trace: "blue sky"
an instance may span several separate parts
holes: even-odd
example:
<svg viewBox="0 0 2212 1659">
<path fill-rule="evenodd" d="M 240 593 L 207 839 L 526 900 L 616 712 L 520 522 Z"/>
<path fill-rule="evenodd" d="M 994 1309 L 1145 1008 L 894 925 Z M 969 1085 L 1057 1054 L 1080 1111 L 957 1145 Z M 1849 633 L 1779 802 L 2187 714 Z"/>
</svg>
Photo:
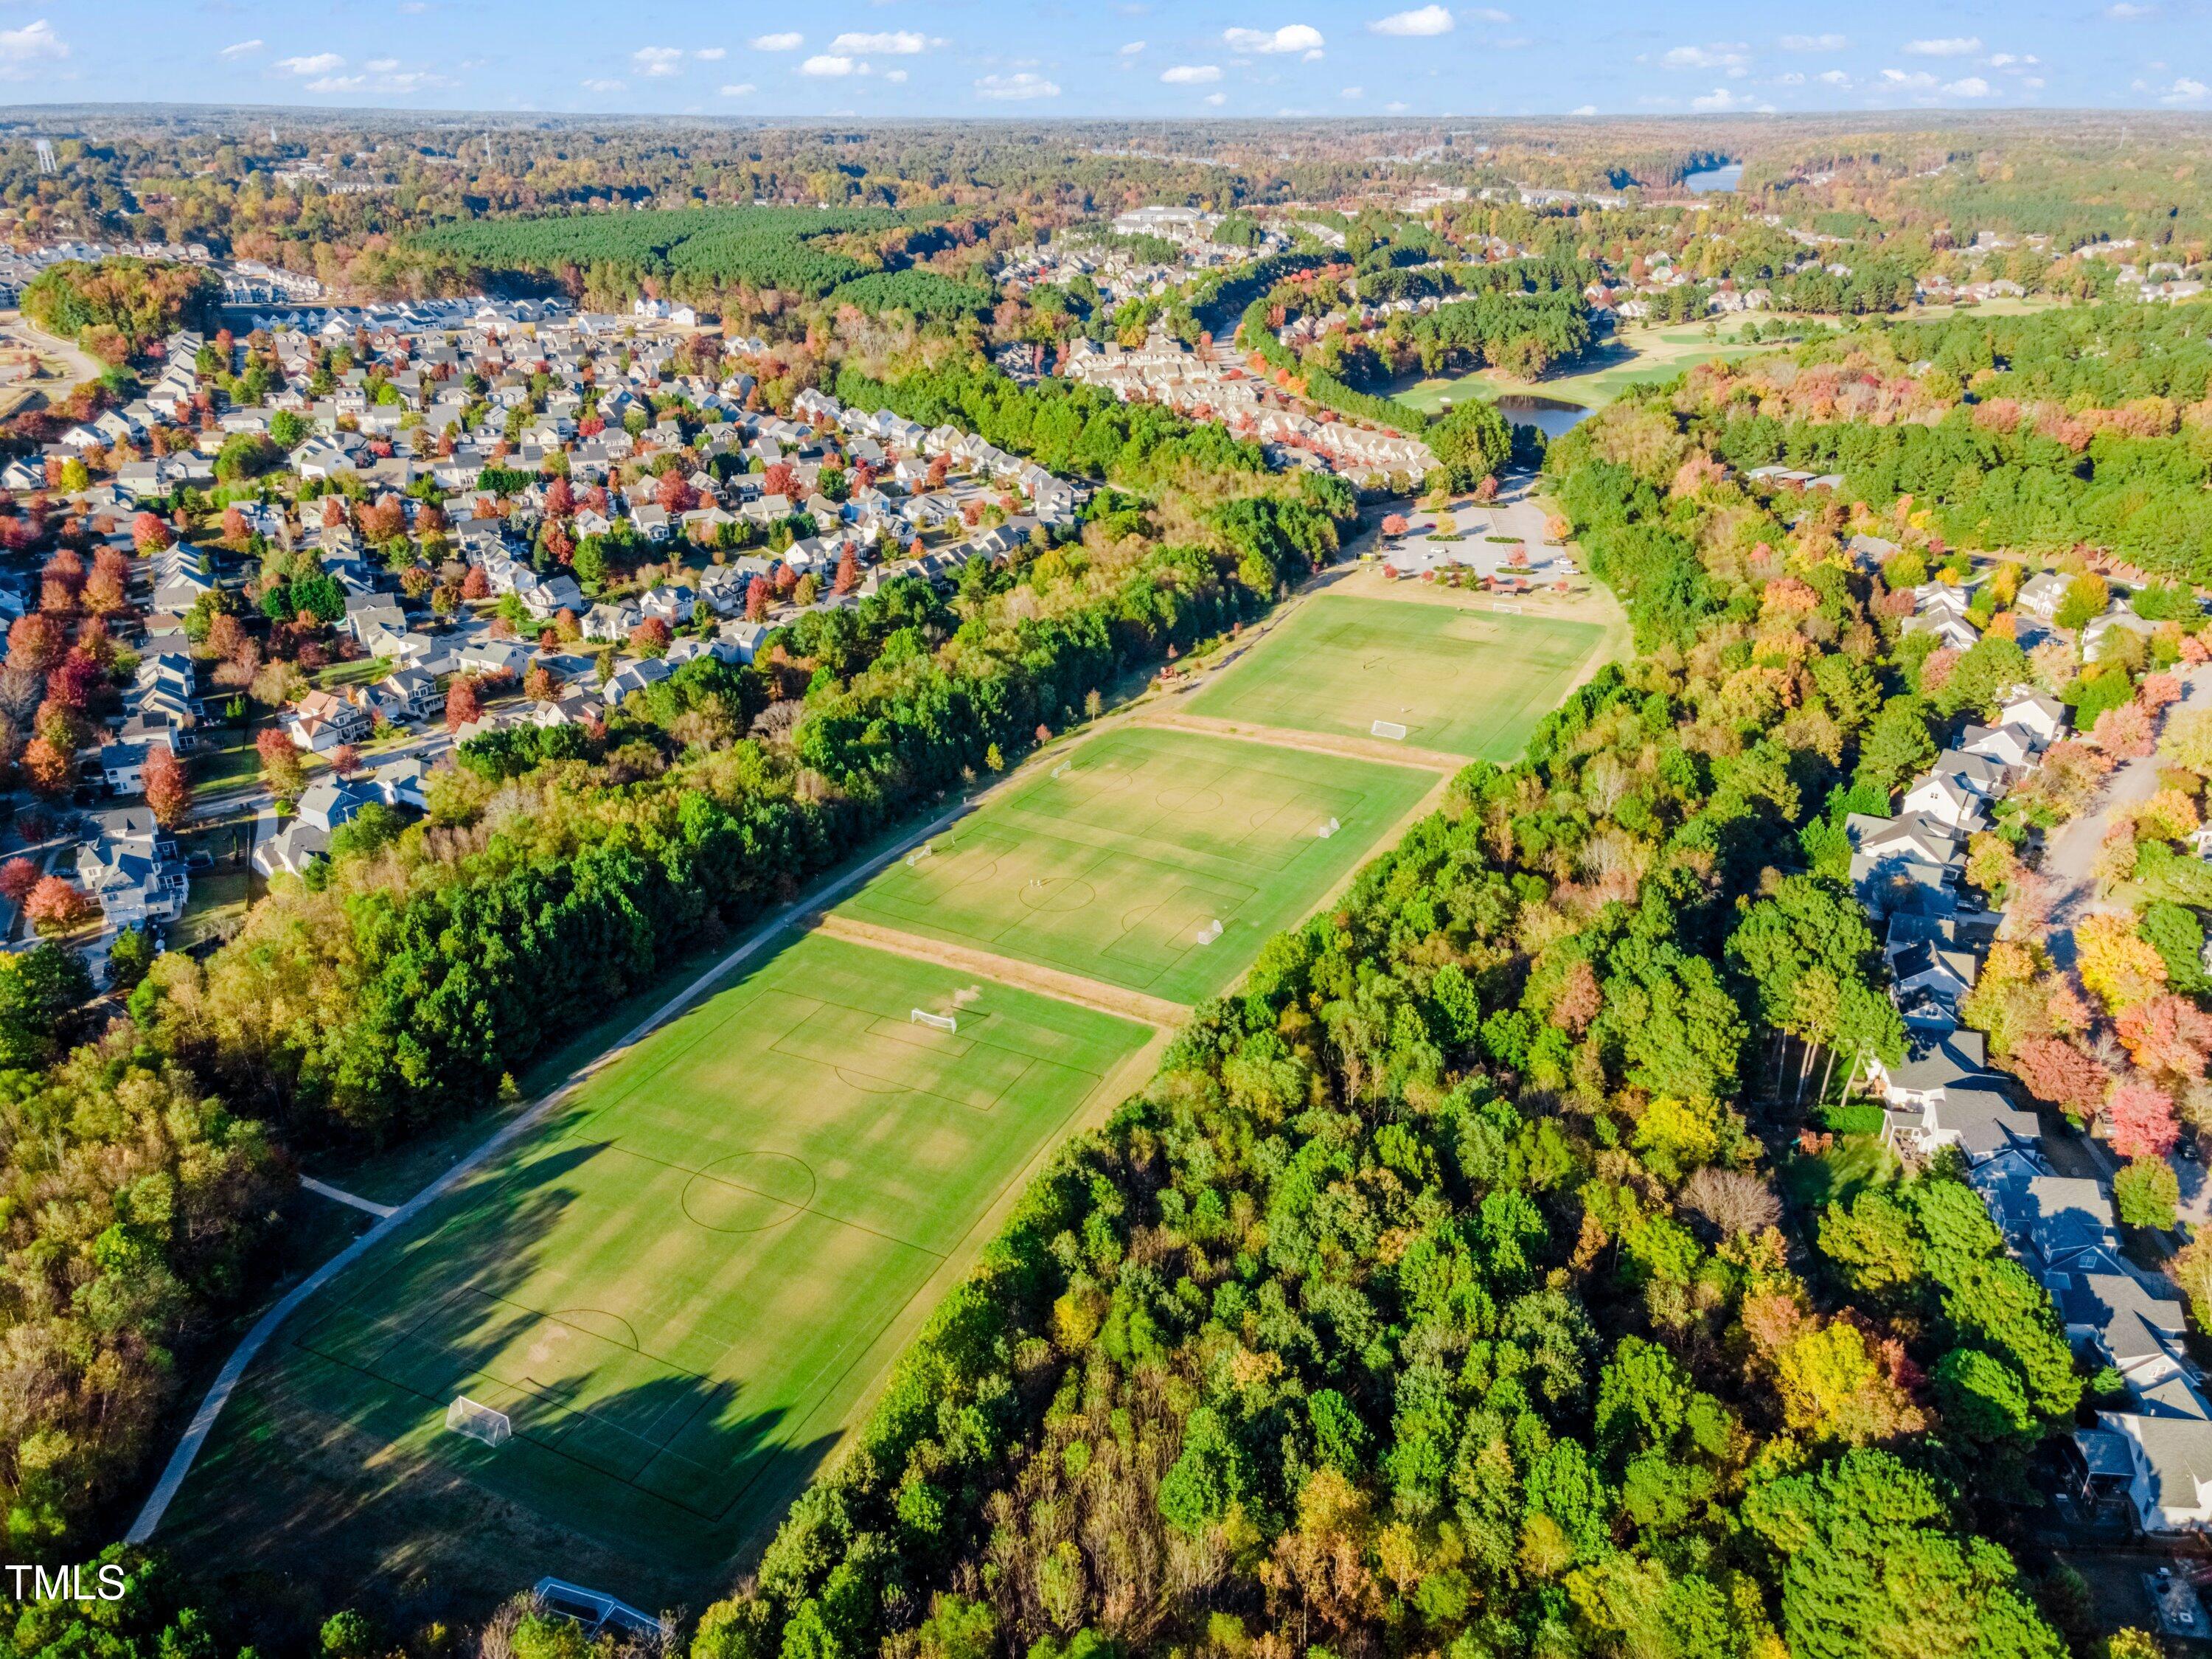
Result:
<svg viewBox="0 0 2212 1659">
<path fill-rule="evenodd" d="M 2212 0 L 2027 0 L 2027 3 L 1910 4 L 1891 0 L 1773 13 L 1609 0 L 1561 7 L 1502 0 L 1496 5 L 1293 3 L 1289 0 L 842 0 L 714 5 L 656 0 L 622 7 L 592 0 L 0 0 L 0 101 L 149 100 L 562 112 L 672 112 L 776 116 L 1073 117 L 1597 114 L 2024 106 L 2212 109 Z"/>
</svg>

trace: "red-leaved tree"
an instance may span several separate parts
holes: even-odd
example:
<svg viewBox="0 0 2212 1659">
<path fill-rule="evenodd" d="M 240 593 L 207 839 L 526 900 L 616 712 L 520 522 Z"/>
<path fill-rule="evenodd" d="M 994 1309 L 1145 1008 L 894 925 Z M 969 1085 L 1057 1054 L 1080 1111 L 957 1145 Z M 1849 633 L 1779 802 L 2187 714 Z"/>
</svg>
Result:
<svg viewBox="0 0 2212 1659">
<path fill-rule="evenodd" d="M 2172 1097 L 2162 1091 L 2139 1084 L 2125 1084 L 2113 1090 L 2105 1109 L 2111 1143 L 2116 1152 L 2126 1158 L 2163 1158 L 2178 1143 L 2179 1133 Z"/>
</svg>

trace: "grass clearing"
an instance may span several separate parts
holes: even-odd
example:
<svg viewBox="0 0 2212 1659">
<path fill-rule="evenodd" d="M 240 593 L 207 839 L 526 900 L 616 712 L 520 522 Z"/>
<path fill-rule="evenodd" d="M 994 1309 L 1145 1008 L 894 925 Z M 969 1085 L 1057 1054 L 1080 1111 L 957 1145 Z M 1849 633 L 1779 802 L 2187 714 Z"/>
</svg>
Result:
<svg viewBox="0 0 2212 1659">
<path fill-rule="evenodd" d="M 1520 754 L 1536 725 L 1561 701 L 1607 631 L 1596 623 L 1507 615 L 1451 605 L 1317 594 L 1243 658 L 1191 696 L 1184 706 L 1194 714 L 1276 727 L 1364 738 L 1377 720 L 1405 725 L 1407 742 L 1425 749 L 1504 763 Z"/>
<path fill-rule="evenodd" d="M 1172 730 L 1127 726 L 1080 744 L 1064 763 L 994 797 L 979 812 L 877 877 L 837 910 L 860 921 L 963 945 L 1184 1003 L 1221 991 L 1243 971 L 1269 934 L 1304 916 L 1421 799 L 1436 781 L 1431 775 L 1394 765 L 1312 754 Z"/>
<path fill-rule="evenodd" d="M 398 1465 L 425 1466 L 531 1517 L 503 1529 L 509 1541 L 544 1539 L 547 1553 L 513 1561 L 513 1582 L 563 1570 L 578 1534 L 620 1558 L 643 1580 L 713 1573 L 750 1528 L 775 1514 L 830 1446 L 880 1367 L 862 1363 L 1008 1187 L 1152 1033 L 1133 1023 L 815 933 L 802 938 L 590 1081 L 557 1117 L 344 1278 L 285 1331 L 185 1488 L 164 1541 L 228 1555 L 241 1511 L 276 1502 L 299 1523 L 378 1504 Z M 445 1411 L 459 1394 L 509 1414 L 515 1437 L 495 1449 L 444 1430 Z M 955 1031 L 912 1020 L 915 1008 L 955 1017 Z"/>
</svg>

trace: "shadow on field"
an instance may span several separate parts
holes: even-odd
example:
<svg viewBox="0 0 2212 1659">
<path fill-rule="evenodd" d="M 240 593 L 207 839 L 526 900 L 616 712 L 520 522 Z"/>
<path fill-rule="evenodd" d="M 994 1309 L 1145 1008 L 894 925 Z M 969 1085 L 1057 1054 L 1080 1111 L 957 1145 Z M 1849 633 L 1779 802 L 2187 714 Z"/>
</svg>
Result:
<svg viewBox="0 0 2212 1659">
<path fill-rule="evenodd" d="M 222 1589 L 241 1625 L 235 1636 L 268 1653 L 304 1650 L 333 1608 L 358 1607 L 398 1637 L 434 1620 L 474 1620 L 548 1573 L 593 1586 L 647 1607 L 699 1607 L 729 1589 L 739 1540 L 761 1529 L 749 1488 L 779 1505 L 806 1483 L 836 1442 L 833 1435 L 778 1449 L 783 1411 L 742 1412 L 742 1384 L 679 1372 L 639 1354 L 619 1310 L 568 1310 L 557 1322 L 514 1302 L 542 1264 L 549 1241 L 580 1199 L 580 1174 L 609 1144 L 573 1141 L 520 1165 L 508 1161 L 471 1181 L 339 1279 L 280 1335 L 251 1371 L 156 1540 Z M 445 1407 L 494 1365 L 515 1376 L 519 1358 L 531 1386 L 485 1401 L 511 1413 L 515 1437 L 492 1449 L 443 1429 Z"/>
</svg>

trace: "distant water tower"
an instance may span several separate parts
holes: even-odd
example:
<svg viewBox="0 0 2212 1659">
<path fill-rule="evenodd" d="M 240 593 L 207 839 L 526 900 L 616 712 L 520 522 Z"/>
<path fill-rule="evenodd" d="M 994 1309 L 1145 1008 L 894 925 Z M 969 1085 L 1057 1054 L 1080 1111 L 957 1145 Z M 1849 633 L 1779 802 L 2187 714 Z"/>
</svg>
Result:
<svg viewBox="0 0 2212 1659">
<path fill-rule="evenodd" d="M 35 141 L 35 150 L 40 171 L 42 174 L 52 175 L 58 173 L 58 164 L 52 142 L 43 137 Z"/>
</svg>

